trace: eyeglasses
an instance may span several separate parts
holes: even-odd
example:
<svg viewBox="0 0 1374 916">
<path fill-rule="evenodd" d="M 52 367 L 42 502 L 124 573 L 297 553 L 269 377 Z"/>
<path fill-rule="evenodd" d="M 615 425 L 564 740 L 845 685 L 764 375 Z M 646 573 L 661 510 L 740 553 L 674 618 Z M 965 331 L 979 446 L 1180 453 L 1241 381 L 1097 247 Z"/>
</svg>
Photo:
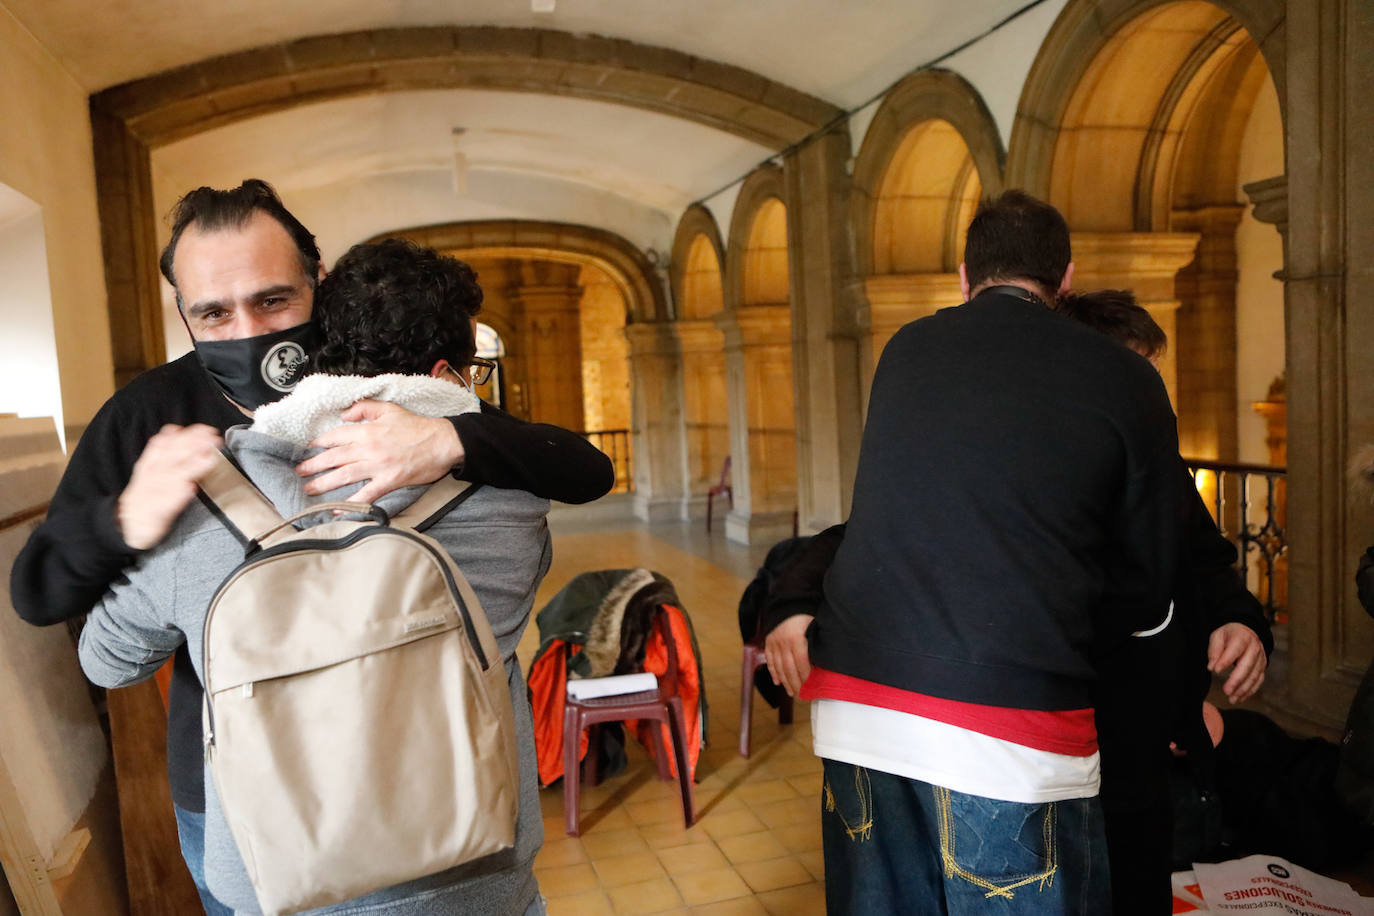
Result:
<svg viewBox="0 0 1374 916">
<path fill-rule="evenodd" d="M 487 383 L 496 367 L 497 363 L 491 360 L 475 356 L 470 362 L 471 370 L 470 378 L 473 385 L 482 385 Z"/>
</svg>

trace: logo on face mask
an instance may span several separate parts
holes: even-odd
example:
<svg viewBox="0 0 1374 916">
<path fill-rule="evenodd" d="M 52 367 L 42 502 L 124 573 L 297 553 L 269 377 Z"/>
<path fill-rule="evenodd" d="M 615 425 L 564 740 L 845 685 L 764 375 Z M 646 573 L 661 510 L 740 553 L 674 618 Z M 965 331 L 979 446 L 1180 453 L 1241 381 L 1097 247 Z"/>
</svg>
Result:
<svg viewBox="0 0 1374 916">
<path fill-rule="evenodd" d="M 298 381 L 306 363 L 306 354 L 303 348 L 293 341 L 283 341 L 268 351 L 261 364 L 260 373 L 265 382 L 277 391 L 289 392 Z"/>
</svg>

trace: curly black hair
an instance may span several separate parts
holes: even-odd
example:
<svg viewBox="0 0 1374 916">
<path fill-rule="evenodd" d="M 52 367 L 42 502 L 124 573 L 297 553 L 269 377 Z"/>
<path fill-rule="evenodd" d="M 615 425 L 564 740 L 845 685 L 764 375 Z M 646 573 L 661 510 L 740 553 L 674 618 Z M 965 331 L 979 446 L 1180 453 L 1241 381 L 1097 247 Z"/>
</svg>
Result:
<svg viewBox="0 0 1374 916">
<path fill-rule="evenodd" d="M 1167 349 L 1167 335 L 1146 309 L 1138 304 L 1133 293 L 1127 290 L 1105 289 L 1093 292 L 1069 293 L 1061 297 L 1055 306 L 1057 310 L 1151 359 L 1161 357 Z"/>
<path fill-rule="evenodd" d="M 468 364 L 476 351 L 471 319 L 480 311 L 483 293 L 473 269 L 464 262 L 402 239 L 392 239 L 356 245 L 342 256 L 320 284 L 315 300 L 314 315 L 324 341 L 311 358 L 311 371 L 339 375 L 348 374 L 370 376 L 387 373 L 428 374 L 437 360 L 445 359 L 457 370 Z"/>
</svg>

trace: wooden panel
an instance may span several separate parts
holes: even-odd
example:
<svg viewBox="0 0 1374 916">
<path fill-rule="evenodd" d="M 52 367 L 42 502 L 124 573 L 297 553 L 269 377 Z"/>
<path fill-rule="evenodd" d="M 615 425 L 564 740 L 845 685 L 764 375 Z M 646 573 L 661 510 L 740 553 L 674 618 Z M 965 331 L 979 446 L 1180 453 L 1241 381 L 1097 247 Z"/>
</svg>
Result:
<svg viewBox="0 0 1374 916">
<path fill-rule="evenodd" d="M 202 911 L 199 897 L 181 856 L 167 775 L 165 746 L 166 716 L 156 681 L 149 680 L 135 686 L 109 691 L 107 701 L 110 718 L 129 897 L 133 916 L 178 916 Z"/>
</svg>

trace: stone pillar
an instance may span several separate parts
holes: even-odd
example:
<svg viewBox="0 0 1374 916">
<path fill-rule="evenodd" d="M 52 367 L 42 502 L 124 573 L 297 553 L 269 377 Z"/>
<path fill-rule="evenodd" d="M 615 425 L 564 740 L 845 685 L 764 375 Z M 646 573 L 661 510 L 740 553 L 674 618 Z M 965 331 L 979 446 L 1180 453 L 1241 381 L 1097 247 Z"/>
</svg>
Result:
<svg viewBox="0 0 1374 916">
<path fill-rule="evenodd" d="M 1180 405 L 1179 432 L 1181 450 L 1185 455 L 1235 461 L 1238 455 L 1236 370 L 1237 366 L 1236 315 L 1237 258 L 1235 233 L 1245 208 L 1240 203 L 1173 211 L 1172 224 L 1176 230 L 1198 233 L 1199 238 L 1195 259 L 1176 274 L 1175 294 L 1181 305 L 1177 314 L 1177 333 L 1169 340 L 1179 368 L 1176 404 Z"/>
<path fill-rule="evenodd" d="M 683 395 L 681 353 L 677 336 L 670 322 L 645 322 L 626 325 L 625 331 L 629 344 L 631 371 L 632 427 L 634 466 L 634 511 L 637 518 L 648 521 L 680 518 L 686 487 L 686 451 L 683 433 Z"/>
<path fill-rule="evenodd" d="M 1374 24 L 1366 0 L 1289 0 L 1284 31 L 1286 69 L 1284 92 L 1288 217 L 1285 275 L 1287 369 L 1289 590 L 1288 671 L 1282 682 L 1266 686 L 1261 696 L 1311 727 L 1338 730 L 1356 685 L 1374 652 L 1374 625 L 1360 607 L 1350 580 L 1361 552 L 1374 540 L 1374 509 L 1367 498 L 1349 488 L 1346 468 L 1357 450 L 1374 439 L 1374 297 L 1374 157 L 1374 112 L 1367 106 L 1363 89 L 1374 84 Z"/>
<path fill-rule="evenodd" d="M 864 416 L 860 374 L 860 342 L 855 319 L 857 302 L 846 280 L 854 274 L 849 202 L 851 181 L 845 166 L 852 152 L 847 129 L 840 128 L 809 142 L 784 160 L 784 175 L 787 191 L 789 270 L 794 387 L 799 528 L 812 533 L 848 518 Z"/>
<path fill-rule="evenodd" d="M 1072 282 L 1073 289 L 1088 291 L 1105 288 L 1119 288 L 1133 290 L 1140 305 L 1147 308 L 1169 338 L 1170 348 L 1158 365 L 1177 412 L 1188 407 L 1179 403 L 1177 379 L 1177 333 L 1175 317 L 1180 304 L 1175 291 L 1175 279 L 1179 271 L 1193 259 L 1199 236 L 1189 233 L 1073 233 L 1071 239 L 1075 271 Z"/>
<path fill-rule="evenodd" d="M 682 503 L 682 518 L 692 518 L 705 513 L 705 493 L 719 481 L 723 462 L 731 452 L 724 344 L 724 337 L 713 319 L 675 321 L 672 326 L 680 347 L 683 396 L 684 436 L 686 455 L 686 482 Z"/>
<path fill-rule="evenodd" d="M 576 430 L 584 429 L 584 413 L 580 335 L 580 305 L 582 289 L 577 282 L 580 268 L 576 265 L 529 261 L 521 264 L 523 282 L 508 291 L 508 296 L 520 313 L 520 341 L 524 352 L 520 355 L 525 371 L 525 401 L 530 419 Z"/>
<path fill-rule="evenodd" d="M 863 398 L 863 409 L 866 413 L 874 373 L 882 351 L 895 332 L 909 322 L 934 313 L 938 309 L 957 305 L 962 302 L 958 273 L 911 273 L 878 275 L 865 278 L 863 282 L 865 303 L 857 312 L 862 344 L 861 371 Z"/>
<path fill-rule="evenodd" d="M 1286 174 L 1246 184 L 1242 188 L 1253 206 L 1252 215 L 1257 221 L 1274 225 L 1278 231 L 1286 246 L 1288 237 L 1288 180 Z M 1284 279 L 1283 270 L 1275 274 L 1277 279 Z"/>
<path fill-rule="evenodd" d="M 734 509 L 726 517 L 726 538 L 739 543 L 769 543 L 791 534 L 796 503 L 797 486 L 792 347 L 788 305 L 750 305 L 722 312 L 715 319 L 724 336 L 732 463 Z"/>
</svg>

